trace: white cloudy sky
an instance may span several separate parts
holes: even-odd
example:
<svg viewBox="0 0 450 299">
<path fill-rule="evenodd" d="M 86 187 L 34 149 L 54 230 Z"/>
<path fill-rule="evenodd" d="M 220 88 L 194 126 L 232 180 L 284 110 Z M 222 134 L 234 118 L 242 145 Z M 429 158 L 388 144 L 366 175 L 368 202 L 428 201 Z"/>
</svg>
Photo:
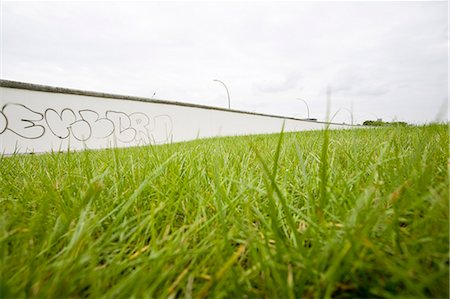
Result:
<svg viewBox="0 0 450 299">
<path fill-rule="evenodd" d="M 295 98 L 305 99 L 309 105 L 312 117 L 324 119 L 326 114 L 326 88 L 330 85 L 332 92 L 331 113 L 341 109 L 334 120 L 349 123 L 352 105 L 355 123 L 378 117 L 388 121 L 395 119 L 415 123 L 433 122 L 441 111 L 441 119 L 447 119 L 448 85 L 448 2 L 247 2 L 85 2 L 13 2 L 1 1 L 1 78 L 20 81 L 89 90 L 150 97 L 156 92 L 156 98 L 223 107 L 227 106 L 226 90 L 212 79 L 220 79 L 226 83 L 230 91 L 232 108 L 243 110 L 299 117 L 307 117 L 306 105 Z"/>
</svg>

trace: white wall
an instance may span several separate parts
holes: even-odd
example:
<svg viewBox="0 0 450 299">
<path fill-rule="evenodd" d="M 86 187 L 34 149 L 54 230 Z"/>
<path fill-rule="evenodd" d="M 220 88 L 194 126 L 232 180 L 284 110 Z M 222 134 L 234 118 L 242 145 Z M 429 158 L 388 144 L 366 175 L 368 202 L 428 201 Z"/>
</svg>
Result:
<svg viewBox="0 0 450 299">
<path fill-rule="evenodd" d="M 112 95 L 108 97 L 65 93 L 67 89 L 60 92 L 14 88 L 2 86 L 0 90 L 0 154 L 58 151 L 63 150 L 97 149 L 115 146 L 122 147 L 183 141 L 206 137 L 271 133 L 280 132 L 284 121 L 286 131 L 298 131 L 324 129 L 325 124 L 284 118 L 186 106 L 155 102 L 119 99 Z M 331 129 L 352 128 L 351 126 L 331 124 Z"/>
</svg>

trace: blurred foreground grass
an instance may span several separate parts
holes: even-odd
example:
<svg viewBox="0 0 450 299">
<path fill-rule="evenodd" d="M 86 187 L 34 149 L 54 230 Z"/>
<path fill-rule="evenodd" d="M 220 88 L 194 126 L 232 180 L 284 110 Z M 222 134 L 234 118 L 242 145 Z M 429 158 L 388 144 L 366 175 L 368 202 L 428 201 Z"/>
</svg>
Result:
<svg viewBox="0 0 450 299">
<path fill-rule="evenodd" d="M 449 217 L 448 134 L 446 124 L 419 127 L 366 129 L 348 131 L 308 132 L 212 139 L 160 146 L 32 156 L 0 157 L 0 207 L 1 297 L 36 297 L 45 298 L 68 297 L 188 297 L 268 297 L 272 298 L 361 297 L 449 297 Z"/>
</svg>

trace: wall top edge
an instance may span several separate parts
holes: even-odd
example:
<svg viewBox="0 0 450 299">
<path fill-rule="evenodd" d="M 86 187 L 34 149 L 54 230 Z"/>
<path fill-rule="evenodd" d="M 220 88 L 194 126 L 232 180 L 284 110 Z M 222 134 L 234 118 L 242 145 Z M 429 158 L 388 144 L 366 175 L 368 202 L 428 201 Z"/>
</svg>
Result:
<svg viewBox="0 0 450 299">
<path fill-rule="evenodd" d="M 162 100 L 136 96 L 132 96 L 116 94 L 82 90 L 37 84 L 1 79 L 0 80 L 0 87 L 8 88 L 21 89 L 44 92 L 59 93 L 77 95 L 96 97 L 121 100 L 125 100 L 159 104 L 180 106 L 203 109 L 245 114 L 249 115 L 262 116 L 288 120 L 326 124 L 352 127 L 358 127 L 358 125 L 344 124 L 328 122 L 308 120 L 285 116 L 251 112 L 240 110 L 229 109 L 218 107 L 196 104 L 174 101 Z"/>
</svg>

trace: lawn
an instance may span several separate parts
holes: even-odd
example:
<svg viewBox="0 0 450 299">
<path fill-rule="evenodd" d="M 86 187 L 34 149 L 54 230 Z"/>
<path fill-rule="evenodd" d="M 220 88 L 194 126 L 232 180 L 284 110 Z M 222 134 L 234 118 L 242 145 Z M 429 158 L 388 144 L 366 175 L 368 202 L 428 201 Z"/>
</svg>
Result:
<svg viewBox="0 0 450 299">
<path fill-rule="evenodd" d="M 232 298 L 411 297 L 449 297 L 449 227 L 448 128 L 446 124 L 414 127 L 397 127 L 334 131 L 320 131 L 208 139 L 182 143 L 134 148 L 5 157 L 0 158 L 0 206 L 1 298 L 75 298 L 79 297 L 106 298 L 145 297 Z"/>
</svg>

